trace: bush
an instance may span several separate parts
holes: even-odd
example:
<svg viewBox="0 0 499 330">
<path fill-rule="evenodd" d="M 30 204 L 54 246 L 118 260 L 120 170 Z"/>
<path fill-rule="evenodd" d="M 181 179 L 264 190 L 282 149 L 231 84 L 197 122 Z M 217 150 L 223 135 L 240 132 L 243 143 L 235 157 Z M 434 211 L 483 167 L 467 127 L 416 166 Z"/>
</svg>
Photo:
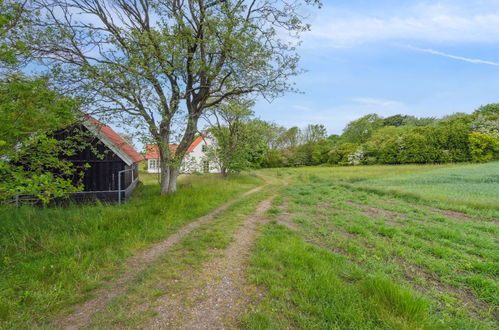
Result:
<svg viewBox="0 0 499 330">
<path fill-rule="evenodd" d="M 496 159 L 499 159 L 499 138 L 491 134 L 486 134 L 478 132 L 473 132 L 469 134 L 470 150 L 471 156 L 473 161 L 478 162 L 484 162 Z"/>
<path fill-rule="evenodd" d="M 353 143 L 344 143 L 337 146 L 329 152 L 329 156 L 328 160 L 330 164 L 333 164 L 346 165 L 350 164 L 349 156 L 355 153 L 359 148 L 359 144 Z"/>
</svg>

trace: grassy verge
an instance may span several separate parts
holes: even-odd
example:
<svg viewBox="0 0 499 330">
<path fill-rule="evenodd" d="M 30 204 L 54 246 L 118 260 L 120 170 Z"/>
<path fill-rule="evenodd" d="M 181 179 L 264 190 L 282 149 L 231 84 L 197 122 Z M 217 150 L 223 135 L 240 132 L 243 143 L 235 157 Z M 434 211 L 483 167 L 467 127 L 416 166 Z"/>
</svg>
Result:
<svg viewBox="0 0 499 330">
<path fill-rule="evenodd" d="M 142 176 L 148 184 L 139 188 L 129 202 L 123 205 L 75 205 L 63 208 L 42 208 L 0 209 L 0 327 L 12 328 L 26 326 L 47 320 L 62 312 L 67 306 L 82 301 L 95 289 L 120 270 L 124 260 L 135 251 L 160 240 L 181 226 L 208 212 L 229 199 L 262 183 L 256 176 L 239 176 L 224 180 L 210 176 L 196 176 L 183 178 L 180 182 L 180 190 L 174 195 L 165 197 L 159 196 L 159 189 L 152 176 Z"/>
</svg>

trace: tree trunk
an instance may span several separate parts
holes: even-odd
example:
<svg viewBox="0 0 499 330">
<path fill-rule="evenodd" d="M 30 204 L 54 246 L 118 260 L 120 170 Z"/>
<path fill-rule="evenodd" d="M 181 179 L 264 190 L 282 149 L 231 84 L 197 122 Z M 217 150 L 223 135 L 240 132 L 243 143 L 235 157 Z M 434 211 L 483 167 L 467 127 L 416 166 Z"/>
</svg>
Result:
<svg viewBox="0 0 499 330">
<path fill-rule="evenodd" d="M 224 166 L 222 166 L 221 169 L 221 176 L 223 177 L 227 177 L 228 173 L 227 168 Z"/>
<path fill-rule="evenodd" d="M 179 174 L 179 167 L 175 166 L 169 166 L 169 173 L 168 192 L 170 194 L 175 193 L 177 189 L 177 178 Z"/>
<path fill-rule="evenodd" d="M 170 168 L 167 161 L 163 159 L 160 159 L 160 169 L 161 173 L 160 174 L 161 178 L 160 183 L 160 191 L 161 195 L 165 195 L 169 194 L 170 178 Z"/>
</svg>

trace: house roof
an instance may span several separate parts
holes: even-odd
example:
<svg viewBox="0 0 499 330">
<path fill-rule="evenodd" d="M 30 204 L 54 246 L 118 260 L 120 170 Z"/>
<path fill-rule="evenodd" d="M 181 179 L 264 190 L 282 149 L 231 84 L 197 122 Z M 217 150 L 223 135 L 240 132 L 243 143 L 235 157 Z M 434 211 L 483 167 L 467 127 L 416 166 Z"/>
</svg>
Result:
<svg viewBox="0 0 499 330">
<path fill-rule="evenodd" d="M 145 159 L 159 159 L 160 157 L 158 147 L 156 144 L 147 144 L 146 146 L 146 150 Z M 189 147 L 187 151 L 187 153 L 191 152 L 202 142 L 204 138 L 203 136 L 198 136 Z M 170 150 L 174 152 L 178 148 L 178 144 L 169 144 Z"/>
<path fill-rule="evenodd" d="M 85 115 L 87 122 L 85 126 L 98 137 L 100 138 L 102 142 L 114 152 L 128 165 L 144 160 L 144 157 L 141 155 L 129 144 L 118 134 L 112 129 L 110 127 L 103 124 L 101 122 L 89 115 Z"/>
</svg>

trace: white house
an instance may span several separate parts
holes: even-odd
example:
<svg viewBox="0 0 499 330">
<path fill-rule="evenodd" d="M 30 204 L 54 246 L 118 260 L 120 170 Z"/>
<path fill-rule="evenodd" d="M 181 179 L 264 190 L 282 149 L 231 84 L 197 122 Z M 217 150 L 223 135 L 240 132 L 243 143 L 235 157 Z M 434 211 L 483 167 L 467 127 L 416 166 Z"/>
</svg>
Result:
<svg viewBox="0 0 499 330">
<path fill-rule="evenodd" d="M 183 173 L 193 173 L 197 172 L 202 173 L 220 173 L 220 169 L 218 163 L 208 157 L 208 149 L 214 145 L 216 140 L 210 135 L 198 136 L 189 147 L 183 160 L 180 172 Z M 147 161 L 147 171 L 150 173 L 160 173 L 159 158 L 159 153 L 157 145 L 153 144 L 146 144 L 146 153 L 145 158 Z M 170 148 L 173 152 L 177 149 L 177 144 L 171 144 Z"/>
</svg>

